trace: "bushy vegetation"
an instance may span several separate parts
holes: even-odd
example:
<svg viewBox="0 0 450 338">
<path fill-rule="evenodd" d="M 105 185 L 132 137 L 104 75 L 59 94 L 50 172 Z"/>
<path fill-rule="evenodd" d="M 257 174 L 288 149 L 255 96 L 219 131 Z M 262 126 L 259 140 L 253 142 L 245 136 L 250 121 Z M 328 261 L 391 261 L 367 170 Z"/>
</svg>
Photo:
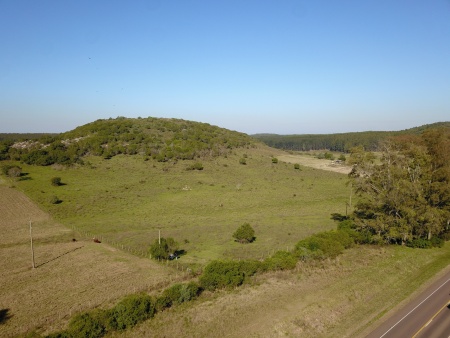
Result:
<svg viewBox="0 0 450 338">
<path fill-rule="evenodd" d="M 77 314 L 70 321 L 67 330 L 51 334 L 45 337 L 52 338 L 62 338 L 101 337 L 110 332 L 127 330 L 148 319 L 153 317 L 157 311 L 163 311 L 169 307 L 193 300 L 197 297 L 200 291 L 198 284 L 194 282 L 180 284 L 176 284 L 163 291 L 161 295 L 155 298 L 145 293 L 135 294 L 127 296 L 118 303 L 111 309 L 100 310 L 100 309 Z"/>
<path fill-rule="evenodd" d="M 245 279 L 255 274 L 259 270 L 263 269 L 262 263 L 258 261 L 211 261 L 205 268 L 200 278 L 200 284 L 202 288 L 212 291 L 216 289 L 229 288 L 237 287 L 244 283 Z"/>
<path fill-rule="evenodd" d="M 178 243 L 172 238 L 162 238 L 160 239 L 156 239 L 152 245 L 150 247 L 149 252 L 151 256 L 151 258 L 158 260 L 164 260 L 169 259 L 170 255 L 175 253 L 178 249 Z"/>
<path fill-rule="evenodd" d="M 22 168 L 18 166 L 14 165 L 3 165 L 1 168 L 2 172 L 5 176 L 12 177 L 20 177 L 22 173 Z"/>
<path fill-rule="evenodd" d="M 250 243 L 254 241 L 255 239 L 255 232 L 254 230 L 249 223 L 243 223 L 233 234 L 233 238 L 235 238 L 237 242 L 244 243 Z"/>
<path fill-rule="evenodd" d="M 51 180 L 51 184 L 54 186 L 59 186 L 63 183 L 61 183 L 61 178 L 59 177 L 53 177 Z"/>
<path fill-rule="evenodd" d="M 87 155 L 101 156 L 105 159 L 109 159 L 119 154 L 133 155 L 138 154 L 150 157 L 160 162 L 164 162 L 172 160 L 192 160 L 196 158 L 213 157 L 226 154 L 233 149 L 250 145 L 255 142 L 247 135 L 202 123 L 187 121 L 179 119 L 150 118 L 142 119 L 130 119 L 119 117 L 115 119 L 99 120 L 77 128 L 72 131 L 57 135 L 46 135 L 39 138 L 18 143 L 7 141 L 2 142 L 0 146 L 0 160 L 20 160 L 27 164 L 47 166 L 55 163 L 64 164 L 83 163 L 83 157 Z M 201 170 L 198 164 L 192 169 Z"/>
<path fill-rule="evenodd" d="M 349 175 L 352 181 L 353 186 L 360 198 L 355 209 L 354 216 L 357 230 L 364 233 L 370 232 L 374 239 L 386 243 L 408 244 L 417 247 L 426 247 L 433 238 L 444 238 L 449 229 L 448 223 L 450 219 L 450 128 L 446 129 L 428 130 L 420 136 L 406 136 L 393 138 L 383 143 L 380 164 L 375 163 L 374 157 L 359 148 L 353 150 L 349 159 L 354 165 L 353 170 Z"/>
</svg>

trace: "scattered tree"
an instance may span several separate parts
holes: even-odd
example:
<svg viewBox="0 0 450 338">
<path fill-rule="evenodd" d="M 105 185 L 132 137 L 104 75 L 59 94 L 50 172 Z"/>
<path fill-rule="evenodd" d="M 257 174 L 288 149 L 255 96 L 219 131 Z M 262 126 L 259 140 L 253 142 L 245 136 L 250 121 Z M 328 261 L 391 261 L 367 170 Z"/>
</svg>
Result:
<svg viewBox="0 0 450 338">
<path fill-rule="evenodd" d="M 51 180 L 51 184 L 54 186 L 59 186 L 63 183 L 61 183 L 61 178 L 59 177 L 53 177 Z"/>
<path fill-rule="evenodd" d="M 168 259 L 170 255 L 175 253 L 178 249 L 178 243 L 172 238 L 161 238 L 160 241 L 157 238 L 155 241 L 151 246 L 149 250 L 149 254 L 150 253 L 152 258 L 157 260 L 164 259 Z"/>
<path fill-rule="evenodd" d="M 235 238 L 237 242 L 244 243 L 250 243 L 254 241 L 255 239 L 255 232 L 253 228 L 251 227 L 249 223 L 245 223 L 239 227 L 233 234 L 233 238 Z"/>
</svg>

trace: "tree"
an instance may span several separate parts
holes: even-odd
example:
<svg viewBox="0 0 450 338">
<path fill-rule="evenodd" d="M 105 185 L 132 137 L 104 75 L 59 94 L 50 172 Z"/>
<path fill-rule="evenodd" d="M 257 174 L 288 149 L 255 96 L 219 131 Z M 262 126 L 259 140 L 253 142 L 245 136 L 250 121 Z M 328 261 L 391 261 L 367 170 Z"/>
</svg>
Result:
<svg viewBox="0 0 450 338">
<path fill-rule="evenodd" d="M 59 177 L 53 177 L 51 180 L 51 184 L 54 186 L 60 186 L 61 184 L 61 178 Z"/>
<path fill-rule="evenodd" d="M 168 259 L 170 255 L 175 253 L 178 249 L 178 243 L 172 238 L 161 238 L 160 240 L 156 239 L 154 243 L 150 246 L 149 253 L 150 253 L 152 258 L 157 259 Z"/>
<path fill-rule="evenodd" d="M 233 238 L 235 238 L 237 242 L 244 243 L 250 243 L 254 241 L 255 239 L 255 232 L 253 228 L 251 227 L 249 223 L 245 223 L 239 227 L 233 234 Z"/>
<path fill-rule="evenodd" d="M 417 239 L 431 240 L 433 236 L 442 236 L 447 230 L 447 225 L 450 218 L 450 165 L 449 161 L 450 145 L 450 130 L 443 130 L 428 131 L 421 136 L 404 136 L 391 139 L 381 144 L 381 153 L 380 164 L 375 165 L 373 159 L 360 149 L 352 152 L 350 158 L 354 166 L 349 175 L 353 182 L 353 186 L 360 198 L 355 210 L 355 223 L 360 231 L 369 231 L 381 241 L 388 243 L 404 243 Z"/>
</svg>

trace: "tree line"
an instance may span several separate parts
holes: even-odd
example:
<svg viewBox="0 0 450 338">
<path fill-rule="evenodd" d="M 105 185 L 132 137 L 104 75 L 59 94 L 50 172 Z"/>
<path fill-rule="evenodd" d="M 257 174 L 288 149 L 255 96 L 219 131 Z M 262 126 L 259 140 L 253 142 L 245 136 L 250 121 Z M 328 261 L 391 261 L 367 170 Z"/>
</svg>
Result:
<svg viewBox="0 0 450 338">
<path fill-rule="evenodd" d="M 256 138 L 260 140 L 269 146 L 280 149 L 298 151 L 322 150 L 327 149 L 331 151 L 344 152 L 348 153 L 353 148 L 357 146 L 361 146 L 368 151 L 375 151 L 378 149 L 380 142 L 390 137 L 409 134 L 420 135 L 424 130 L 450 126 L 450 122 L 441 122 L 400 131 L 372 131 L 330 134 L 314 134 L 292 135 L 262 134 L 252 135 Z"/>
</svg>

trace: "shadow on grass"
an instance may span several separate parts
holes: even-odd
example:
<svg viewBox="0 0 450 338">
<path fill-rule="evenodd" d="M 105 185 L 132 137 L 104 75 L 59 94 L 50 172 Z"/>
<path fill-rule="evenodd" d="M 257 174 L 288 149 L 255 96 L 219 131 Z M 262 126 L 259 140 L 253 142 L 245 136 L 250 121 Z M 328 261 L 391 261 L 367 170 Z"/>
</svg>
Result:
<svg viewBox="0 0 450 338">
<path fill-rule="evenodd" d="M 13 316 L 9 314 L 9 309 L 1 309 L 0 312 L 0 325 L 3 324 Z"/>
<path fill-rule="evenodd" d="M 68 251 L 62 254 L 47 261 L 38 265 L 36 265 L 36 269 L 38 267 L 40 267 L 46 264 L 56 260 L 66 255 L 75 251 L 84 247 L 85 246 L 81 246 Z"/>
</svg>

